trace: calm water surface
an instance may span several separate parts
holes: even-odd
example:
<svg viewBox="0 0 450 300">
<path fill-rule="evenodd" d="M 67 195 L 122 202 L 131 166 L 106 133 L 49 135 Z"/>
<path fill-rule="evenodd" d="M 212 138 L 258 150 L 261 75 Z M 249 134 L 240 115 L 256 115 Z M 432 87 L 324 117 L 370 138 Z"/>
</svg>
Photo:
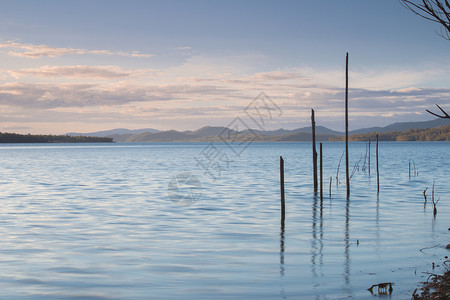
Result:
<svg viewBox="0 0 450 300">
<path fill-rule="evenodd" d="M 441 265 L 449 251 L 444 248 L 450 241 L 449 142 L 384 143 L 380 143 L 380 191 L 377 195 L 374 143 L 371 149 L 371 175 L 365 162 L 366 143 L 351 143 L 351 169 L 360 161 L 351 180 L 352 193 L 348 202 L 345 196 L 345 165 L 341 163 L 339 177 L 341 184 L 336 185 L 336 171 L 344 147 L 343 143 L 324 143 L 324 199 L 313 196 L 310 143 L 255 143 L 246 148 L 233 149 L 222 143 L 110 144 L 0 145 L 0 299 L 343 299 L 377 299 L 366 288 L 381 282 L 394 282 L 391 299 L 409 299 L 414 289 L 430 275 L 425 272 L 439 273 L 445 271 Z M 191 193 L 195 205 L 179 207 L 168 194 L 168 185 L 177 173 L 192 173 L 201 183 L 201 193 Z M 280 226 L 279 155 L 285 158 L 286 198 L 286 220 L 284 230 Z M 433 180 L 435 180 L 435 197 L 440 198 L 436 219 L 429 202 L 424 208 L 423 190 L 427 187 L 430 199 Z M 219 153 L 219 159 L 210 175 L 202 166 L 206 158 Z M 411 161 L 413 171 L 410 179 L 407 164 Z M 180 185 L 179 193 L 193 192 Z M 433 270 L 432 262 L 439 266 Z M 332 182 L 329 196 L 330 177 Z"/>
</svg>

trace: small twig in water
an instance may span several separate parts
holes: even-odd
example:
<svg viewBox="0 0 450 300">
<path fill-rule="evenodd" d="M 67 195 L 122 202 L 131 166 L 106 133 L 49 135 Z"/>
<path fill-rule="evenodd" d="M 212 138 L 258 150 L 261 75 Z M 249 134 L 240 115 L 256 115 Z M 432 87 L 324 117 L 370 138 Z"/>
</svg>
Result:
<svg viewBox="0 0 450 300">
<path fill-rule="evenodd" d="M 368 144 L 366 141 L 366 151 L 364 159 L 364 162 L 362 167 L 362 171 L 365 171 L 366 169 L 367 154 L 368 152 Z"/>
<path fill-rule="evenodd" d="M 437 210 L 436 206 L 440 199 L 439 197 L 436 202 L 433 200 L 433 213 L 434 217 L 436 217 L 437 211 Z"/>
<path fill-rule="evenodd" d="M 433 180 L 432 191 L 432 202 L 434 202 L 434 192 L 435 180 Z"/>
<path fill-rule="evenodd" d="M 344 150 L 342 154 L 343 155 L 341 155 L 337 169 L 336 176 L 336 185 L 339 185 L 340 182 L 338 178 L 339 174 L 340 165 L 345 152 Z"/>
<path fill-rule="evenodd" d="M 439 244 L 437 244 L 437 245 L 429 247 L 425 247 L 421 249 L 420 248 L 420 252 L 424 253 L 425 254 L 423 251 L 424 250 L 435 248 L 441 245 Z"/>
<path fill-rule="evenodd" d="M 354 167 L 350 176 L 350 180 L 356 172 L 357 171 L 359 171 L 359 165 L 362 159 L 362 154 L 359 160 L 354 166 Z"/>
<path fill-rule="evenodd" d="M 427 279 L 428 282 L 432 276 L 433 277 L 434 275 L 435 279 L 443 278 L 442 277 L 442 275 L 438 275 L 433 273 L 425 272 L 422 273 L 429 274 L 429 275 Z"/>
<path fill-rule="evenodd" d="M 435 202 L 434 193 L 434 191 L 435 181 L 433 181 L 432 192 L 432 198 L 433 210 L 433 214 L 434 218 L 436 217 L 437 213 L 437 208 L 436 206 L 440 199 L 439 197 Z"/>
<path fill-rule="evenodd" d="M 331 191 L 332 181 L 332 177 L 330 177 L 329 190 L 329 196 L 331 199 Z"/>
</svg>

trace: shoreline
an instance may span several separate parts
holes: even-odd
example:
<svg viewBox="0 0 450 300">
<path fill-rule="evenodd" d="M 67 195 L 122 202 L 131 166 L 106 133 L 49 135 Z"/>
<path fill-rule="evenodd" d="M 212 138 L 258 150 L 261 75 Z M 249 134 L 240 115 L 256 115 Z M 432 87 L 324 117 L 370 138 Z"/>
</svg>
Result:
<svg viewBox="0 0 450 300">
<path fill-rule="evenodd" d="M 440 264 L 445 268 L 442 275 L 437 274 L 429 273 L 430 275 L 426 281 L 422 283 L 422 287 L 415 289 L 412 295 L 412 299 L 415 300 L 441 299 L 450 299 L 450 264 L 449 266 L 450 260 L 447 253 L 444 257 L 445 260 Z M 450 250 L 450 244 L 447 244 L 445 250 Z M 434 268 L 434 262 L 433 264 L 433 270 Z M 450 231 L 450 228 L 447 229 Z"/>
<path fill-rule="evenodd" d="M 450 270 L 447 270 L 443 275 L 431 274 L 430 277 L 433 277 L 431 282 L 424 282 L 424 286 L 420 288 L 421 293 L 418 295 L 418 288 L 416 288 L 412 295 L 412 299 L 415 300 L 441 299 L 450 299 Z"/>
</svg>

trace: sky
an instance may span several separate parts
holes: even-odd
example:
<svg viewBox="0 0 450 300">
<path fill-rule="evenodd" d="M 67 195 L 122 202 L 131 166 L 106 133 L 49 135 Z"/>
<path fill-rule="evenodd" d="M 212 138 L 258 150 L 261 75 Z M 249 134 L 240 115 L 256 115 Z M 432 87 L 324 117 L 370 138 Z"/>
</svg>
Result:
<svg viewBox="0 0 450 300">
<path fill-rule="evenodd" d="M 238 117 L 250 128 L 269 130 L 281 128 L 290 129 L 309 126 L 311 108 L 316 109 L 316 123 L 337 130 L 344 129 L 345 56 L 349 52 L 349 129 L 377 126 L 385 126 L 395 122 L 433 120 L 425 109 L 435 110 L 435 104 L 450 108 L 450 42 L 439 36 L 440 25 L 420 18 L 402 6 L 398 0 L 253 1 L 249 0 L 134 1 L 83 1 L 0 1 L 0 131 L 39 134 L 63 134 L 69 132 L 91 132 L 116 128 L 138 129 L 143 128 L 193 130 L 206 126 L 229 126 Z M 259 102 L 270 106 L 265 114 L 263 127 L 247 112 Z"/>
</svg>

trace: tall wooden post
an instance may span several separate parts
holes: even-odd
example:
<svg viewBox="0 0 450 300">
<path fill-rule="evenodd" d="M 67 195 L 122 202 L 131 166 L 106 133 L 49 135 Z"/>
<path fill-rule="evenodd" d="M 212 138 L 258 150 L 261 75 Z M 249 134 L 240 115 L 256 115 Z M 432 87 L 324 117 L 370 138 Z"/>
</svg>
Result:
<svg viewBox="0 0 450 300">
<path fill-rule="evenodd" d="M 346 76 L 345 97 L 345 142 L 346 162 L 346 177 L 347 195 L 347 199 L 350 195 L 350 181 L 349 166 L 349 162 L 348 141 L 348 53 L 346 53 L 346 71 L 345 78 Z"/>
<path fill-rule="evenodd" d="M 376 162 L 377 178 L 377 192 L 379 192 L 379 164 L 378 147 L 378 133 L 376 136 Z"/>
<path fill-rule="evenodd" d="M 320 196 L 321 202 L 323 199 L 323 164 L 322 147 L 322 143 L 320 143 L 320 151 L 319 149 L 320 155 Z"/>
<path fill-rule="evenodd" d="M 368 155 L 368 173 L 370 177 L 370 155 L 371 157 L 370 151 L 371 141 L 369 137 L 368 146 L 369 149 L 368 153 L 369 157 Z"/>
<path fill-rule="evenodd" d="M 284 227 L 285 213 L 285 197 L 284 178 L 284 160 L 281 155 L 280 158 L 280 187 L 281 205 L 281 222 Z"/>
<path fill-rule="evenodd" d="M 316 147 L 315 128 L 315 114 L 314 109 L 311 109 L 311 113 L 312 133 L 312 142 L 313 162 L 313 177 L 314 187 L 314 191 L 316 194 L 318 189 L 317 170 L 317 154 Z"/>
</svg>

